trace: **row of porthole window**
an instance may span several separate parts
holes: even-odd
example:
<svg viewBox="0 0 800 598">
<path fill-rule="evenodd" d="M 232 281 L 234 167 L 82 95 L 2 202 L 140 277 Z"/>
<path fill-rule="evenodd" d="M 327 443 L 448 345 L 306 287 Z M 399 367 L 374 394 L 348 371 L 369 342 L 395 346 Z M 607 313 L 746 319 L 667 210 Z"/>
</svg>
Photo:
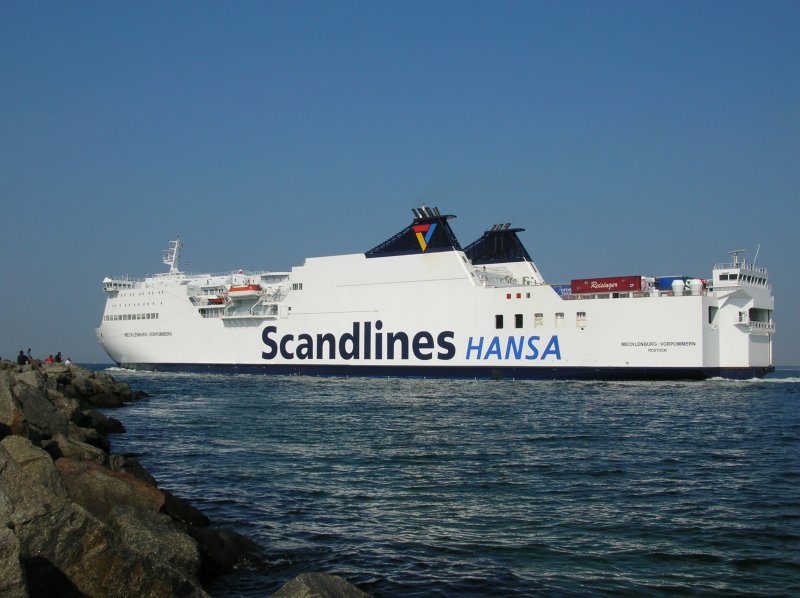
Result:
<svg viewBox="0 0 800 598">
<path fill-rule="evenodd" d="M 143 303 L 130 303 L 115 305 L 111 305 L 112 308 L 137 307 L 150 305 L 154 305 L 157 303 L 155 302 L 145 302 Z M 163 305 L 163 302 L 159 303 Z"/>
<path fill-rule="evenodd" d="M 535 313 L 533 316 L 533 327 L 545 327 L 545 319 L 543 313 Z M 520 329 L 525 327 L 525 314 L 514 314 L 514 328 Z M 554 313 L 554 326 L 562 328 L 565 324 L 565 314 L 561 312 Z M 576 312 L 576 326 L 581 327 L 586 326 L 587 322 L 586 312 Z M 495 329 L 503 329 L 505 324 L 505 319 L 503 314 L 495 314 Z"/>
<path fill-rule="evenodd" d="M 137 314 L 128 314 L 104 315 L 104 321 L 117 321 L 140 320 L 158 319 L 159 315 L 158 313 L 141 313 Z"/>
</svg>

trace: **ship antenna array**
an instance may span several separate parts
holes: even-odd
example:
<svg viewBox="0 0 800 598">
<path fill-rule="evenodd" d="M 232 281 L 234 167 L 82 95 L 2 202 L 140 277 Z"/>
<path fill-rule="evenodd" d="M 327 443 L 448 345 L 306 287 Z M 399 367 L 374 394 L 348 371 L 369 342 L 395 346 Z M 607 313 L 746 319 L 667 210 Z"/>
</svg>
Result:
<svg viewBox="0 0 800 598">
<path fill-rule="evenodd" d="M 740 254 L 744 254 L 746 250 L 744 249 L 736 249 L 738 250 L 733 250 L 728 252 L 728 254 L 732 256 L 733 260 L 733 264 L 735 268 L 739 266 L 739 258 Z"/>
<path fill-rule="evenodd" d="M 169 272 L 172 274 L 180 272 L 179 267 L 179 256 L 180 250 L 183 246 L 179 236 L 176 240 L 172 240 L 168 249 L 164 250 L 163 263 L 170 267 Z"/>
</svg>

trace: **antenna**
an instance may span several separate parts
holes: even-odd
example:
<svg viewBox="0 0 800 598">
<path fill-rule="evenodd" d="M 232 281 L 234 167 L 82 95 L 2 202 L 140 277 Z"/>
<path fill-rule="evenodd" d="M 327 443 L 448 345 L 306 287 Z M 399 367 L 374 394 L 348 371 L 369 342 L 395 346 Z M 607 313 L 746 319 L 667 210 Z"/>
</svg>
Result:
<svg viewBox="0 0 800 598">
<path fill-rule="evenodd" d="M 761 244 L 759 243 L 756 251 L 755 256 L 751 265 L 752 266 L 754 266 L 758 256 L 758 254 L 760 250 L 760 246 Z"/>
<path fill-rule="evenodd" d="M 736 249 L 738 250 L 733 250 L 728 252 L 728 254 L 732 256 L 733 262 L 733 267 L 739 267 L 739 254 L 743 254 L 747 250 L 743 249 Z"/>
</svg>

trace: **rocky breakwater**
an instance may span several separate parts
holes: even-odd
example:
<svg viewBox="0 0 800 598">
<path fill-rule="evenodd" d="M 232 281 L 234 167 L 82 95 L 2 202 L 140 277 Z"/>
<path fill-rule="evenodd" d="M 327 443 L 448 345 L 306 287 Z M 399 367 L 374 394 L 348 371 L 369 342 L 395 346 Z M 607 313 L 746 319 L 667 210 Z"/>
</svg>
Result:
<svg viewBox="0 0 800 598">
<path fill-rule="evenodd" d="M 76 366 L 36 362 L 23 366 L 0 360 L 0 597 L 180 597 L 207 596 L 203 584 L 246 560 L 255 565 L 260 548 L 239 534 L 210 526 L 208 519 L 188 502 L 161 488 L 133 456 L 110 453 L 109 434 L 125 432 L 122 422 L 96 411 L 101 408 L 120 407 L 143 396 L 104 372 L 92 372 Z M 369 596 L 339 577 L 308 572 L 285 584 L 276 595 L 282 598 L 317 597 L 363 598 Z"/>
<path fill-rule="evenodd" d="M 109 452 L 108 434 L 125 431 L 121 422 L 97 412 L 98 408 L 117 407 L 140 397 L 125 384 L 115 382 L 111 376 L 70 365 L 35 363 L 21 367 L 9 362 L 0 362 L 0 596 L 206 596 L 202 583 L 228 570 L 257 547 L 240 535 L 210 527 L 208 519 L 191 504 L 158 487 L 152 476 L 131 455 L 114 455 Z"/>
</svg>

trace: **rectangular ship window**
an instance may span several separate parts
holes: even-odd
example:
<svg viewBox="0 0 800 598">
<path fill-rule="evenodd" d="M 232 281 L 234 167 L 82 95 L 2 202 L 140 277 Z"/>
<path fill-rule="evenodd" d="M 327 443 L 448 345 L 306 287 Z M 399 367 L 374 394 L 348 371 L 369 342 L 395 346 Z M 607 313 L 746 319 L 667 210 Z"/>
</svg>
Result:
<svg viewBox="0 0 800 598">
<path fill-rule="evenodd" d="M 586 326 L 587 320 L 586 316 L 586 312 L 577 312 L 576 315 L 576 323 L 578 327 L 582 328 Z"/>
<path fill-rule="evenodd" d="M 541 313 L 535 313 L 534 316 L 534 327 L 542 327 L 543 325 L 543 314 Z"/>
<path fill-rule="evenodd" d="M 515 314 L 515 328 L 522 328 L 523 326 L 523 314 Z"/>
<path fill-rule="evenodd" d="M 495 315 L 495 328 L 498 329 L 502 329 L 503 327 L 503 315 Z"/>
<path fill-rule="evenodd" d="M 563 327 L 564 323 L 564 314 L 563 312 L 559 312 L 555 314 L 555 323 L 556 327 Z"/>
</svg>

